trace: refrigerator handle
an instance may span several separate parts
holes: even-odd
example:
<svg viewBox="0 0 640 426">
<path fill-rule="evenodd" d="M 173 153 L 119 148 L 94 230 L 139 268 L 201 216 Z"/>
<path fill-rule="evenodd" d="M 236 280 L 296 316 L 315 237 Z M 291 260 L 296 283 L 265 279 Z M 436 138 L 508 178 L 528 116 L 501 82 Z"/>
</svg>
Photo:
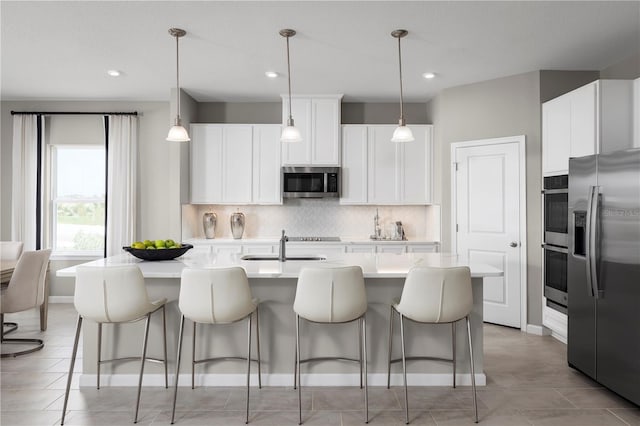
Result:
<svg viewBox="0 0 640 426">
<path fill-rule="evenodd" d="M 588 194 L 586 218 L 585 235 L 585 256 L 586 276 L 587 292 L 592 297 L 594 296 L 592 278 L 592 247 L 591 243 L 592 225 L 591 227 L 593 214 L 592 208 L 593 206 L 593 199 L 594 187 L 590 185 Z"/>
<path fill-rule="evenodd" d="M 600 298 L 602 294 L 601 290 L 599 290 L 598 276 L 597 272 L 598 258 L 598 231 L 600 186 L 592 186 L 592 192 L 590 209 L 591 213 L 591 220 L 589 223 L 589 240 L 588 244 L 590 247 L 590 256 L 591 256 L 589 264 L 591 277 L 592 293 L 595 298 Z"/>
</svg>

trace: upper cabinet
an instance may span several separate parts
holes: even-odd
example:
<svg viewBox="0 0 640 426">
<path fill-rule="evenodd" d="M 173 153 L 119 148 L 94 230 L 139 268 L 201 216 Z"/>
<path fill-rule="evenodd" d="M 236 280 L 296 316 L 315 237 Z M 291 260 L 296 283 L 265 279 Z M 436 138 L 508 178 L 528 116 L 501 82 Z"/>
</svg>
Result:
<svg viewBox="0 0 640 426">
<path fill-rule="evenodd" d="M 410 125 L 416 140 L 408 143 L 392 143 L 390 140 L 396 125 L 343 125 L 342 130 L 342 191 L 340 204 L 369 204 L 376 205 L 413 204 L 422 205 L 431 203 L 432 177 L 432 125 Z"/>
<path fill-rule="evenodd" d="M 191 124 L 191 204 L 281 204 L 280 181 L 280 158 L 279 151 L 280 125 L 206 124 Z"/>
<path fill-rule="evenodd" d="M 298 143 L 288 143 L 282 144 L 282 165 L 340 166 L 340 137 L 341 103 L 342 95 L 320 95 L 316 96 L 292 96 L 291 110 L 295 126 L 300 130 L 303 140 Z M 289 97 L 283 94 L 283 124 L 287 121 L 289 114 Z"/>
<path fill-rule="evenodd" d="M 579 157 L 629 148 L 633 146 L 632 124 L 632 86 L 633 82 L 629 80 L 598 80 L 544 103 L 542 109 L 543 175 L 548 176 L 568 173 L 568 160 L 572 157 Z"/>
</svg>

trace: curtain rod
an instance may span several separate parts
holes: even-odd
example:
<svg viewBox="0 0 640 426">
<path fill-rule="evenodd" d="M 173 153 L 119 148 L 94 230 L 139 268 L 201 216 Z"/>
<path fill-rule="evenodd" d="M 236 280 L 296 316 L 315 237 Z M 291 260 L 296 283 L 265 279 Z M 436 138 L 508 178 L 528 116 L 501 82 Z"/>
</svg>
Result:
<svg viewBox="0 0 640 426">
<path fill-rule="evenodd" d="M 137 111 L 131 112 L 55 112 L 23 111 L 11 111 L 11 115 L 131 115 L 135 116 L 139 115 Z"/>
</svg>

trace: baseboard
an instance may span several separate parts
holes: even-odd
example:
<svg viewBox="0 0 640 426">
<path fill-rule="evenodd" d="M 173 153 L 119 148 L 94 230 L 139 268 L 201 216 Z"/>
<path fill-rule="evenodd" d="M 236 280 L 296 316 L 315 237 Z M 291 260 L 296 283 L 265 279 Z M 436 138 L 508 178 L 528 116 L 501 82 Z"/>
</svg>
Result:
<svg viewBox="0 0 640 426">
<path fill-rule="evenodd" d="M 70 304 L 74 303 L 74 296 L 49 296 L 48 301 L 51 304 Z"/>
<path fill-rule="evenodd" d="M 548 335 L 550 334 L 550 330 L 540 325 L 527 324 L 526 328 L 526 332 L 530 334 L 538 335 L 539 336 Z"/>
<path fill-rule="evenodd" d="M 301 386 L 359 386 L 359 374 L 301 374 Z M 196 374 L 195 379 L 196 386 L 216 387 L 233 386 L 246 386 L 246 374 Z M 452 374 L 415 374 L 407 374 L 407 382 L 409 386 L 452 386 Z M 123 387 L 132 386 L 137 386 L 139 377 L 137 374 L 124 374 L 106 375 L 102 374 L 101 379 L 101 386 L 119 386 Z M 293 386 L 293 374 L 262 374 L 262 385 L 276 387 Z M 145 374 L 143 381 L 143 386 L 154 387 L 163 387 L 165 383 L 163 374 Z M 383 373 L 368 374 L 368 386 L 387 386 L 387 375 Z M 80 387 L 96 387 L 96 374 L 81 374 L 80 379 Z M 471 386 L 471 374 L 456 374 L 456 384 L 462 386 Z M 181 374 L 179 380 L 179 386 L 191 386 L 191 374 Z M 486 377 L 484 373 L 475 374 L 476 386 L 486 386 Z M 402 374 L 391 374 L 391 385 L 396 386 L 402 385 Z M 258 386 L 257 374 L 252 374 L 250 380 L 252 386 Z M 173 386 L 175 378 L 173 374 L 169 378 L 169 386 Z"/>
<path fill-rule="evenodd" d="M 546 306 L 543 306 L 543 325 L 551 331 L 551 336 L 560 341 L 566 344 L 567 342 L 567 336 L 568 318 L 566 314 L 557 311 Z"/>
</svg>

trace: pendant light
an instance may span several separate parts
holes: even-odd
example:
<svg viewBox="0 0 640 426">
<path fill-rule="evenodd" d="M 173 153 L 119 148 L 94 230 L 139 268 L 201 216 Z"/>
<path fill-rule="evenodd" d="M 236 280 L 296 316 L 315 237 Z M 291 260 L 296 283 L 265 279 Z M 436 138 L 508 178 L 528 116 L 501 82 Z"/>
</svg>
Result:
<svg viewBox="0 0 640 426">
<path fill-rule="evenodd" d="M 283 130 L 281 136 L 281 142 L 292 143 L 297 142 L 301 142 L 302 138 L 299 129 L 295 127 L 293 118 L 291 112 L 291 77 L 290 66 L 289 43 L 289 38 L 295 35 L 297 31 L 290 29 L 283 29 L 279 31 L 280 35 L 286 38 L 287 54 L 288 80 L 289 111 L 286 127 Z"/>
<path fill-rule="evenodd" d="M 403 97 L 402 74 L 401 49 L 401 38 L 405 37 L 408 33 L 408 31 L 403 29 L 393 30 L 391 34 L 393 37 L 398 39 L 398 45 L 400 92 L 400 114 L 399 125 L 395 130 L 391 139 L 391 142 L 410 142 L 415 140 L 411 130 L 406 124 L 403 112 Z"/>
<path fill-rule="evenodd" d="M 186 31 L 178 28 L 170 28 L 168 32 L 173 37 L 176 39 L 176 83 L 177 93 L 176 97 L 177 105 L 177 113 L 174 126 L 169 131 L 166 140 L 176 142 L 186 142 L 191 140 L 186 129 L 181 125 L 180 110 L 180 97 L 179 74 L 179 38 L 180 38 L 186 35 Z"/>
</svg>

